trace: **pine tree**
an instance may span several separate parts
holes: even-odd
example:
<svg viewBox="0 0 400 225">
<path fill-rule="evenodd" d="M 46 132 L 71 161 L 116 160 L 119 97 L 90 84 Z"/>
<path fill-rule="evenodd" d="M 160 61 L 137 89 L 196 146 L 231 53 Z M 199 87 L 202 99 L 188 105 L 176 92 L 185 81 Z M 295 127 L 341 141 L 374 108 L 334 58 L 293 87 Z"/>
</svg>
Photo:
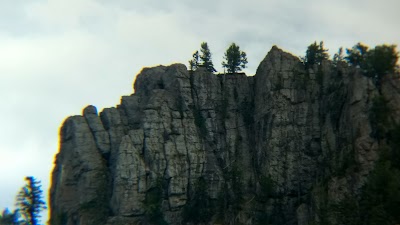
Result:
<svg viewBox="0 0 400 225">
<path fill-rule="evenodd" d="M 202 44 L 201 42 L 201 47 L 200 51 L 201 53 L 200 57 L 202 64 L 209 72 L 216 72 L 215 67 L 214 69 L 213 63 L 211 58 L 211 54 L 212 55 L 207 43 L 208 42 L 203 42 Z"/>
<path fill-rule="evenodd" d="M 333 58 L 333 62 L 336 66 L 338 64 L 336 63 L 342 62 L 344 61 L 343 50 L 343 49 L 344 48 L 340 47 L 337 53 L 334 54 Z"/>
<path fill-rule="evenodd" d="M 304 63 L 307 69 L 308 68 L 315 64 L 319 65 L 321 64 L 323 60 L 325 60 L 329 58 L 329 56 L 327 52 L 328 50 L 324 48 L 324 45 L 322 40 L 319 44 L 319 46 L 316 41 L 307 47 L 306 55 L 304 59 Z"/>
<path fill-rule="evenodd" d="M 246 68 L 246 64 L 248 63 L 246 53 L 240 50 L 240 47 L 234 43 L 233 42 L 225 52 L 224 61 L 222 62 L 222 66 L 227 69 L 228 73 L 235 73 L 242 70 L 242 69 Z"/>
<path fill-rule="evenodd" d="M 41 189 L 40 181 L 37 181 L 33 176 L 29 176 L 25 178 L 27 183 L 20 191 L 17 197 L 17 206 L 19 209 L 21 214 L 25 221 L 29 225 L 36 225 L 39 223 L 40 213 L 42 210 L 46 209 L 46 204 L 43 199 L 43 192 Z"/>
<path fill-rule="evenodd" d="M 189 60 L 189 62 L 190 70 L 194 71 L 198 68 L 199 64 L 199 53 L 197 50 L 192 56 L 192 60 Z"/>
</svg>

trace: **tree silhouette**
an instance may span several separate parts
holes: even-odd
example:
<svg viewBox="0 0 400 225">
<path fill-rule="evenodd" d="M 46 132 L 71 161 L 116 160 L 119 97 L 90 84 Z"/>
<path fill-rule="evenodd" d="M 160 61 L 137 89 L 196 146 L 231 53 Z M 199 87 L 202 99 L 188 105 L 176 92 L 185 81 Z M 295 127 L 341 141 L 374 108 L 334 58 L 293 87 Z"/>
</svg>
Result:
<svg viewBox="0 0 400 225">
<path fill-rule="evenodd" d="M 396 45 L 388 45 L 384 44 L 375 46 L 376 47 L 370 50 L 368 46 L 358 43 L 350 49 L 347 49 L 347 55 L 345 58 L 350 65 L 357 66 L 361 68 L 364 74 L 368 76 L 373 78 L 376 86 L 380 89 L 382 78 L 388 74 L 394 73 L 396 69 L 396 65 L 399 57 L 398 53 L 396 49 Z"/>
<path fill-rule="evenodd" d="M 194 52 L 193 57 L 190 61 L 189 59 L 189 64 L 190 70 L 195 71 L 199 66 L 204 67 L 210 72 L 216 72 L 216 69 L 215 69 L 211 58 L 212 56 L 211 52 L 206 41 L 201 43 L 200 53 L 199 55 L 199 51 Z"/>
<path fill-rule="evenodd" d="M 372 76 L 383 76 L 389 73 L 394 73 L 398 58 L 398 53 L 396 49 L 396 45 L 384 45 L 386 44 L 382 45 L 375 46 L 375 48 L 368 51 L 366 60 L 367 66 Z"/>
<path fill-rule="evenodd" d="M 192 60 L 189 60 L 189 62 L 190 70 L 194 71 L 195 70 L 198 68 L 199 62 L 199 52 L 197 51 L 193 53 L 192 58 L 193 56 Z"/>
<path fill-rule="evenodd" d="M 23 187 L 22 187 L 17 197 L 17 206 L 19 209 L 22 216 L 27 224 L 32 225 L 36 225 L 39 223 L 40 213 L 42 210 L 46 209 L 46 204 L 43 199 L 43 190 L 42 192 L 40 181 L 37 181 L 33 176 L 29 176 L 25 178 L 27 184 Z"/>
<path fill-rule="evenodd" d="M 360 42 L 358 43 L 350 49 L 346 49 L 347 56 L 345 58 L 346 60 L 350 65 L 363 67 L 365 66 L 365 62 L 366 56 L 368 52 L 368 46 L 364 45 Z"/>
<path fill-rule="evenodd" d="M 315 64 L 319 65 L 321 64 L 323 60 L 325 60 L 329 58 L 329 56 L 327 52 L 328 50 L 324 48 L 324 45 L 322 40 L 318 45 L 316 41 L 315 42 L 308 46 L 304 60 L 306 67 L 307 68 Z"/>
<path fill-rule="evenodd" d="M 344 62 L 343 49 L 344 48 L 340 47 L 337 53 L 334 54 L 333 59 L 333 63 L 336 65 L 341 62 Z"/>
<path fill-rule="evenodd" d="M 222 66 L 227 69 L 228 73 L 235 73 L 242 70 L 242 69 L 246 68 L 246 64 L 248 63 L 246 53 L 240 50 L 240 47 L 234 43 L 233 42 L 225 52 L 224 61 L 222 62 Z"/>
<path fill-rule="evenodd" d="M 211 52 L 208 46 L 207 42 L 203 42 L 202 44 L 201 42 L 201 46 L 200 53 L 201 51 L 200 57 L 202 64 L 209 72 L 216 72 L 215 67 L 214 69 L 213 63 L 211 57 Z"/>
</svg>

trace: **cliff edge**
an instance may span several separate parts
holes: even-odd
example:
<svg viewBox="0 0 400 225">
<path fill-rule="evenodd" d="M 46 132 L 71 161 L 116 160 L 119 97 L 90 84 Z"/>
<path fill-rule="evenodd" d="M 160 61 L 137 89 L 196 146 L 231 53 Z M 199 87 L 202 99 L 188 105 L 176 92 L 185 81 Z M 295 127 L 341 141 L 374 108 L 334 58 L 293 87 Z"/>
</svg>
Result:
<svg viewBox="0 0 400 225">
<path fill-rule="evenodd" d="M 201 68 L 191 72 L 182 64 L 144 68 L 137 77 L 134 86 L 134 94 L 122 97 L 118 107 L 106 108 L 99 114 L 94 106 L 86 106 L 81 116 L 73 116 L 66 119 L 60 130 L 60 148 L 56 158 L 50 194 L 51 225 L 76 225 L 173 224 L 275 224 L 302 225 L 321 222 L 324 216 L 321 211 L 327 202 L 340 202 L 348 196 L 358 196 L 378 158 L 384 141 L 373 135 L 376 130 L 371 122 L 371 109 L 376 98 L 382 96 L 388 101 L 394 119 L 399 118 L 400 108 L 399 81 L 394 79 L 384 79 L 381 89 L 376 87 L 371 78 L 364 76 L 360 70 L 343 64 L 334 65 L 328 60 L 307 70 L 298 58 L 274 46 L 259 65 L 255 76 L 240 74 L 215 75 Z"/>
</svg>

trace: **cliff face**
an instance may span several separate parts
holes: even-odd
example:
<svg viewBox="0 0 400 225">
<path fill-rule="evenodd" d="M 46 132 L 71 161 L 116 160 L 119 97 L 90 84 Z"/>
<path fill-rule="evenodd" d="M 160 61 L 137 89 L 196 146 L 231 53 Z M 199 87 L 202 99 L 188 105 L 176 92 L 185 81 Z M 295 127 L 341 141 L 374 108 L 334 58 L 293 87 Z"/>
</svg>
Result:
<svg viewBox="0 0 400 225">
<path fill-rule="evenodd" d="M 110 224 L 108 225 L 147 223 L 154 224 L 211 223 L 220 224 L 306 224 L 322 220 L 321 209 L 327 201 L 340 201 L 348 195 L 358 195 L 378 157 L 380 143 L 373 135 L 369 114 L 373 99 L 381 93 L 387 99 L 395 115 L 399 115 L 399 84 L 390 79 L 384 80 L 380 92 L 374 85 L 371 79 L 363 76 L 359 70 L 340 64 L 334 67 L 330 61 L 306 71 L 298 58 L 287 53 L 274 46 L 261 63 L 254 77 L 248 77 L 243 74 L 214 75 L 201 68 L 193 72 L 180 64 L 143 69 L 136 79 L 134 95 L 122 97 L 121 104 L 114 108 L 106 108 L 98 115 L 96 108 L 92 106 L 85 107 L 82 116 L 74 116 L 66 119 L 60 131 L 60 147 L 52 177 L 51 198 L 51 223 L 71 225 Z"/>
</svg>

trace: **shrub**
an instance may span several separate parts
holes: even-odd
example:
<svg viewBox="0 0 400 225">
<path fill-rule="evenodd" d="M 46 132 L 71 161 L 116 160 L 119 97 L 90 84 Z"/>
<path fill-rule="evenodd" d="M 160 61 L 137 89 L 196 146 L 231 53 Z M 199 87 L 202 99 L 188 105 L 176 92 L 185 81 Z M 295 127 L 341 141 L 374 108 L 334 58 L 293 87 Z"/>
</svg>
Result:
<svg viewBox="0 0 400 225">
<path fill-rule="evenodd" d="M 260 186 L 260 190 L 259 199 L 265 201 L 273 195 L 274 191 L 274 182 L 270 176 L 261 175 L 259 182 Z"/>
<path fill-rule="evenodd" d="M 200 132 L 200 134 L 203 138 L 206 137 L 207 132 L 206 121 L 206 120 L 199 109 L 194 109 L 194 114 L 195 124 L 198 128 Z"/>
<path fill-rule="evenodd" d="M 162 210 L 161 211 L 162 197 L 162 188 L 161 181 L 158 181 L 155 187 L 149 189 L 146 193 L 144 204 L 145 212 L 145 216 L 147 220 L 151 223 L 157 224 L 160 225 L 168 225 L 168 223 L 164 220 L 164 216 Z"/>
<path fill-rule="evenodd" d="M 191 222 L 195 224 L 204 223 L 208 223 L 211 219 L 214 214 L 214 207 L 209 196 L 207 192 L 208 186 L 206 180 L 201 176 L 196 183 L 194 189 L 194 193 L 192 194 L 192 198 L 188 201 L 183 210 L 183 219 L 184 223 Z"/>
<path fill-rule="evenodd" d="M 387 102 L 383 96 L 376 96 L 372 101 L 372 106 L 370 110 L 369 117 L 372 130 L 371 137 L 377 138 L 378 140 L 383 138 L 386 134 L 387 128 L 389 125 L 389 121 L 390 109 L 387 103 Z"/>
<path fill-rule="evenodd" d="M 364 224 L 398 224 L 400 221 L 400 200 L 400 171 L 392 167 L 390 160 L 381 160 L 376 165 L 369 178 L 367 183 L 364 188 L 361 200 L 361 219 Z"/>
</svg>

